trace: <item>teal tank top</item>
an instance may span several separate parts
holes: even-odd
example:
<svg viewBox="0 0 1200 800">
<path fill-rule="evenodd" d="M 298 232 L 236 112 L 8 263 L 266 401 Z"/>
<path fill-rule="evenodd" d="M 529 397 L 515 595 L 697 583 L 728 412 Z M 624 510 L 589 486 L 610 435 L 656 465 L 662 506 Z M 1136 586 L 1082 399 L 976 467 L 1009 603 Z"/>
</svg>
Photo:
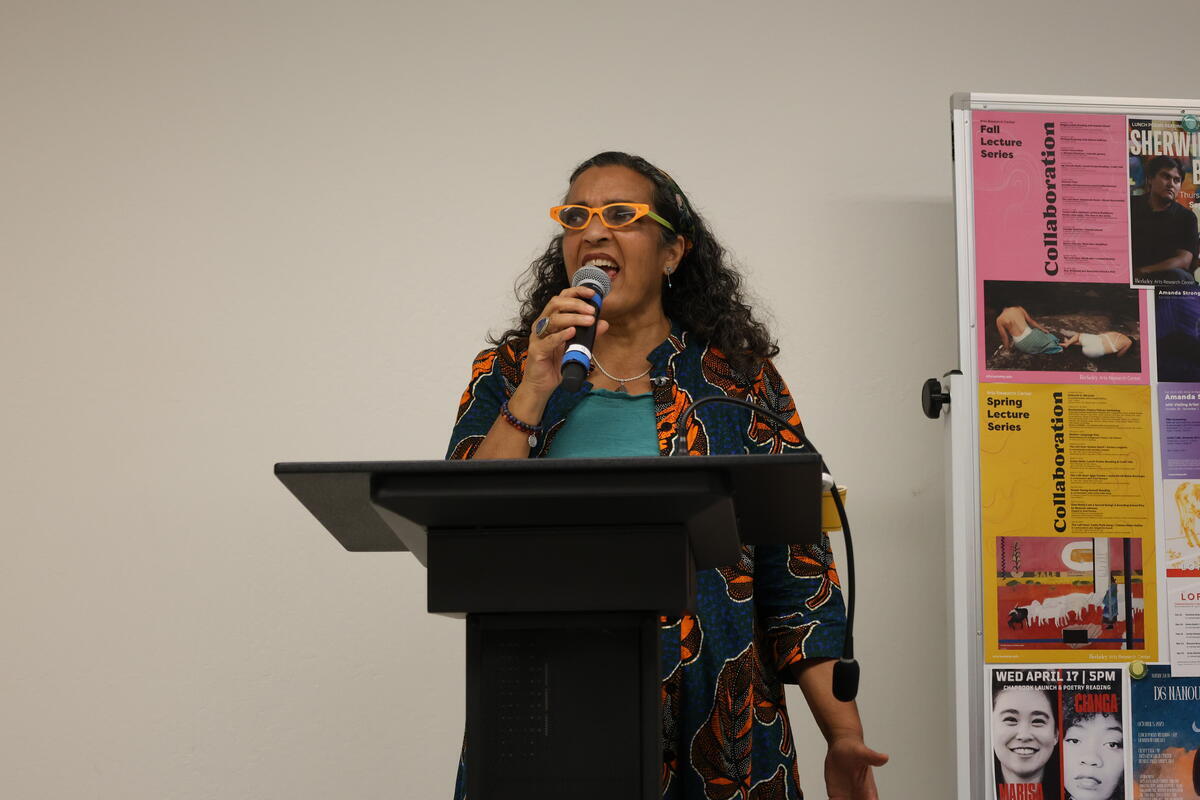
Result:
<svg viewBox="0 0 1200 800">
<path fill-rule="evenodd" d="M 571 412 L 557 432 L 545 458 L 578 458 L 659 456 L 659 449 L 652 394 L 631 395 L 602 389 L 592 389 Z"/>
</svg>

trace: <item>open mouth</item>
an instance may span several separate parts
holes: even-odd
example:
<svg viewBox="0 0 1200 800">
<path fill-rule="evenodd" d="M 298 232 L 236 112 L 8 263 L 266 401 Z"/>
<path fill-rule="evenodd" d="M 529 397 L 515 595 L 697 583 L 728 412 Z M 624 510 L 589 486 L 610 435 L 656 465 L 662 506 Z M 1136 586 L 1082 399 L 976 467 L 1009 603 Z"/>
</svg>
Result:
<svg viewBox="0 0 1200 800">
<path fill-rule="evenodd" d="M 614 262 L 605 258 L 589 258 L 584 262 L 583 266 L 592 266 L 603 270 L 609 276 L 610 280 L 620 271 L 620 267 Z"/>
</svg>

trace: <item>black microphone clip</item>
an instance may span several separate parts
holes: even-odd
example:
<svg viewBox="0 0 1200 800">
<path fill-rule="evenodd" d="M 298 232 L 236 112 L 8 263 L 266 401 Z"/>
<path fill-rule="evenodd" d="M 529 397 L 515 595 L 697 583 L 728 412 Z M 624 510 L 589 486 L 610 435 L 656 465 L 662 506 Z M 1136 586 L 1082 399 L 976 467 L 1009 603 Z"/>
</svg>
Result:
<svg viewBox="0 0 1200 800">
<path fill-rule="evenodd" d="M 836 699 L 842 702 L 851 702 L 857 697 L 860 675 L 860 668 L 856 659 L 842 657 L 835 664 L 833 669 L 832 686 L 833 693 Z"/>
</svg>

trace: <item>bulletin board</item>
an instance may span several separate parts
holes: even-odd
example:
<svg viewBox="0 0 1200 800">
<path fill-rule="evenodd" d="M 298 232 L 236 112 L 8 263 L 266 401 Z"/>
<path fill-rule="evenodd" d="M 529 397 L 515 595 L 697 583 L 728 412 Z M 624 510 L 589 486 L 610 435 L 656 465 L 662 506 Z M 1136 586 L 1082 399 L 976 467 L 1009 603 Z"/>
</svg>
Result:
<svg viewBox="0 0 1200 800">
<path fill-rule="evenodd" d="M 1200 101 L 970 94 L 952 97 L 958 288 L 960 374 L 949 375 L 950 597 L 958 797 L 984 800 L 1200 799 L 1200 372 L 1200 285 L 1196 284 L 1200 167 Z"/>
</svg>

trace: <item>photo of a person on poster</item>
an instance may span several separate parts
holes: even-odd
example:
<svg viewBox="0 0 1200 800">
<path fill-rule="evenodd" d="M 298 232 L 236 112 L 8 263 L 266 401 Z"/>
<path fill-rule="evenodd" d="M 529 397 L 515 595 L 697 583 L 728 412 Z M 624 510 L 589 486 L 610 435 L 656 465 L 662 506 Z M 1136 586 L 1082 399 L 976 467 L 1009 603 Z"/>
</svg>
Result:
<svg viewBox="0 0 1200 800">
<path fill-rule="evenodd" d="M 1198 249 L 1198 224 L 1196 215 L 1190 208 L 1178 202 L 1181 188 L 1186 172 L 1183 163 L 1172 156 L 1160 155 L 1148 159 L 1142 168 L 1143 180 L 1140 193 L 1130 197 L 1130 222 L 1132 283 L 1136 285 L 1195 285 Z"/>
<path fill-rule="evenodd" d="M 1079 346 L 1086 358 L 1097 359 L 1109 355 L 1123 356 L 1133 344 L 1131 338 L 1117 331 L 1105 331 L 1097 333 L 1085 333 L 1066 331 L 1067 337 L 1062 343 L 1064 349 L 1071 346 Z"/>
<path fill-rule="evenodd" d="M 1009 684 L 994 679 L 991 725 L 997 800 L 1060 800 L 1057 711 L 1058 693 L 1056 689 L 1041 688 L 1031 685 Z"/>
<path fill-rule="evenodd" d="M 984 280 L 983 313 L 992 322 L 984 329 L 985 365 L 988 370 L 1021 371 L 1130 373 L 1141 371 L 1140 348 L 1136 346 L 1141 334 L 1138 291 L 1123 284 L 1079 282 L 1059 283 Z"/>
<path fill-rule="evenodd" d="M 1065 694 L 1063 707 L 1063 783 L 1067 800 L 1121 800 L 1124 796 L 1124 738 L 1119 691 L 1108 693 L 1079 692 Z"/>
<path fill-rule="evenodd" d="M 1023 306 L 1006 306 L 996 317 L 995 324 L 1001 338 L 1002 346 L 1006 349 L 1015 349 L 1026 354 L 1056 354 L 1062 352 L 1063 348 L 1059 340 L 1032 317 Z"/>
</svg>

